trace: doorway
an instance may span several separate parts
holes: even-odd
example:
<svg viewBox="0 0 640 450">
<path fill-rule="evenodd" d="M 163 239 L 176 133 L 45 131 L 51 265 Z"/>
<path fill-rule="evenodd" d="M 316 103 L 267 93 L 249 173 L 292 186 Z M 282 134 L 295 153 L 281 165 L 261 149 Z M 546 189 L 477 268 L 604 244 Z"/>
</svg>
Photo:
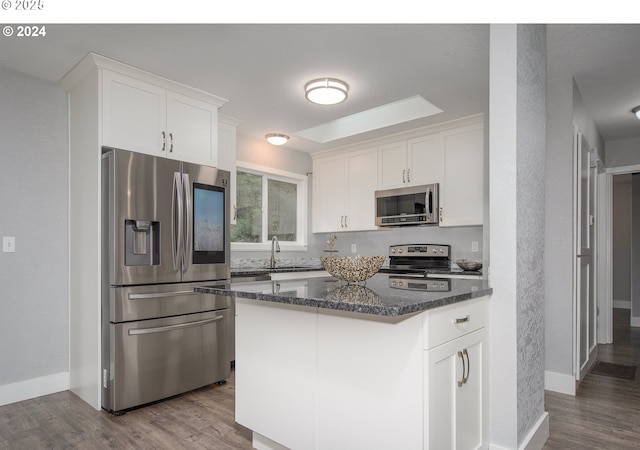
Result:
<svg viewBox="0 0 640 450">
<path fill-rule="evenodd" d="M 637 307 L 633 310 L 633 284 L 635 278 L 632 274 L 632 259 L 636 260 L 635 267 L 640 268 L 638 261 L 640 257 L 638 232 L 634 243 L 631 228 L 631 204 L 632 176 L 640 178 L 640 165 L 634 165 L 610 168 L 598 178 L 602 195 L 599 199 L 606 206 L 600 210 L 599 219 L 603 225 L 599 247 L 602 257 L 598 262 L 598 344 L 610 344 L 614 342 L 614 308 L 621 309 L 629 308 L 629 323 L 635 327 L 640 327 L 640 311 Z M 629 214 L 628 230 L 629 238 L 625 236 L 625 227 L 617 226 L 626 222 L 625 214 Z M 619 219 L 620 223 L 614 223 L 614 214 L 620 215 Z M 625 255 L 624 248 L 620 249 L 615 247 L 623 247 L 627 245 L 628 256 Z M 637 196 L 636 205 L 640 204 L 640 195 Z M 625 193 L 629 197 L 629 201 L 624 199 Z M 628 265 L 623 263 L 627 257 Z M 635 228 L 640 228 L 640 224 L 636 224 Z M 617 194 L 620 198 L 613 198 Z M 635 182 L 640 185 L 640 180 Z"/>
</svg>

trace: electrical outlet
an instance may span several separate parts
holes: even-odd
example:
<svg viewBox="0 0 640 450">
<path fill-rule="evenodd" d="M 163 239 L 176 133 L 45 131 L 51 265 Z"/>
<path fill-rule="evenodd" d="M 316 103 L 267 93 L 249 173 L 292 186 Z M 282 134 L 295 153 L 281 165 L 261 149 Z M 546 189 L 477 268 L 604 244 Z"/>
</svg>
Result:
<svg viewBox="0 0 640 450">
<path fill-rule="evenodd" d="M 15 252 L 15 237 L 3 236 L 3 252 Z"/>
<path fill-rule="evenodd" d="M 356 244 L 354 243 L 352 244 L 351 245 L 351 253 L 357 253 L 357 251 Z"/>
<path fill-rule="evenodd" d="M 471 250 L 473 252 L 477 252 L 479 251 L 478 242 L 479 241 L 472 241 Z"/>
</svg>

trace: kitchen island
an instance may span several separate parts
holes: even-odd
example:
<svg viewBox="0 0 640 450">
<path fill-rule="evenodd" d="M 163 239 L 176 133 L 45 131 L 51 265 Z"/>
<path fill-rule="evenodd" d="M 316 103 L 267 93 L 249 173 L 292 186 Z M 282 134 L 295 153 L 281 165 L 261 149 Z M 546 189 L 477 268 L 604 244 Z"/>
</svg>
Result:
<svg viewBox="0 0 640 450">
<path fill-rule="evenodd" d="M 220 288 L 202 286 L 195 290 L 231 296 L 236 299 L 236 421 L 252 430 L 254 447 L 260 449 L 409 449 L 474 448 L 486 446 L 487 353 L 486 348 L 487 303 L 491 291 L 486 280 L 455 279 L 435 287 L 436 291 L 400 289 L 392 285 L 392 275 L 377 274 L 363 286 L 349 285 L 330 277 L 235 284 Z"/>
</svg>

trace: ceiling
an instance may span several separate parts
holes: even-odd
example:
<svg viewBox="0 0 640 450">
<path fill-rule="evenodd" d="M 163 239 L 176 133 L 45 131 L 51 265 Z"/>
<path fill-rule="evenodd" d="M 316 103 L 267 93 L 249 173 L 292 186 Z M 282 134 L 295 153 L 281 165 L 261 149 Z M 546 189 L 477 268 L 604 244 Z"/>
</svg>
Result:
<svg viewBox="0 0 640 450">
<path fill-rule="evenodd" d="M 59 81 L 87 52 L 91 51 L 206 91 L 229 100 L 219 111 L 240 120 L 239 137 L 243 142 L 264 145 L 264 135 L 274 131 L 292 136 L 286 147 L 308 152 L 313 152 L 478 113 L 488 113 L 489 57 L 489 26 L 481 24 L 395 24 L 334 24 L 161 25 L 157 24 L 78 25 L 47 25 L 47 39 L 13 39 L 10 45 L 0 45 L 0 65 L 52 81 Z M 640 123 L 629 111 L 640 103 L 640 25 L 552 25 L 547 29 L 549 79 L 573 76 L 605 141 L 640 137 Z M 435 115 L 321 144 L 298 136 L 295 132 L 419 94 L 444 112 Z M 349 98 L 337 106 L 320 106 L 309 103 L 304 97 L 303 86 L 309 80 L 325 76 L 343 79 L 350 85 Z"/>
</svg>

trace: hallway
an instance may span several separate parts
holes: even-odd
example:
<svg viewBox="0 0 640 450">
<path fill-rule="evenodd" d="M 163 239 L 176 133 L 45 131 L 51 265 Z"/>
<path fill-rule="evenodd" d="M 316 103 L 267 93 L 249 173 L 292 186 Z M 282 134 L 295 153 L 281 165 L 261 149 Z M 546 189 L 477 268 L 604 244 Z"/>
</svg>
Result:
<svg viewBox="0 0 640 450">
<path fill-rule="evenodd" d="M 636 371 L 635 381 L 632 381 L 589 373 L 580 385 L 576 397 L 547 391 L 545 395 L 545 409 L 550 413 L 550 436 L 544 447 L 545 450 L 560 449 L 640 449 L 640 372 Z M 631 366 L 640 366 L 640 328 L 629 328 L 630 310 L 614 309 L 614 344 L 598 346 L 598 361 Z"/>
</svg>

